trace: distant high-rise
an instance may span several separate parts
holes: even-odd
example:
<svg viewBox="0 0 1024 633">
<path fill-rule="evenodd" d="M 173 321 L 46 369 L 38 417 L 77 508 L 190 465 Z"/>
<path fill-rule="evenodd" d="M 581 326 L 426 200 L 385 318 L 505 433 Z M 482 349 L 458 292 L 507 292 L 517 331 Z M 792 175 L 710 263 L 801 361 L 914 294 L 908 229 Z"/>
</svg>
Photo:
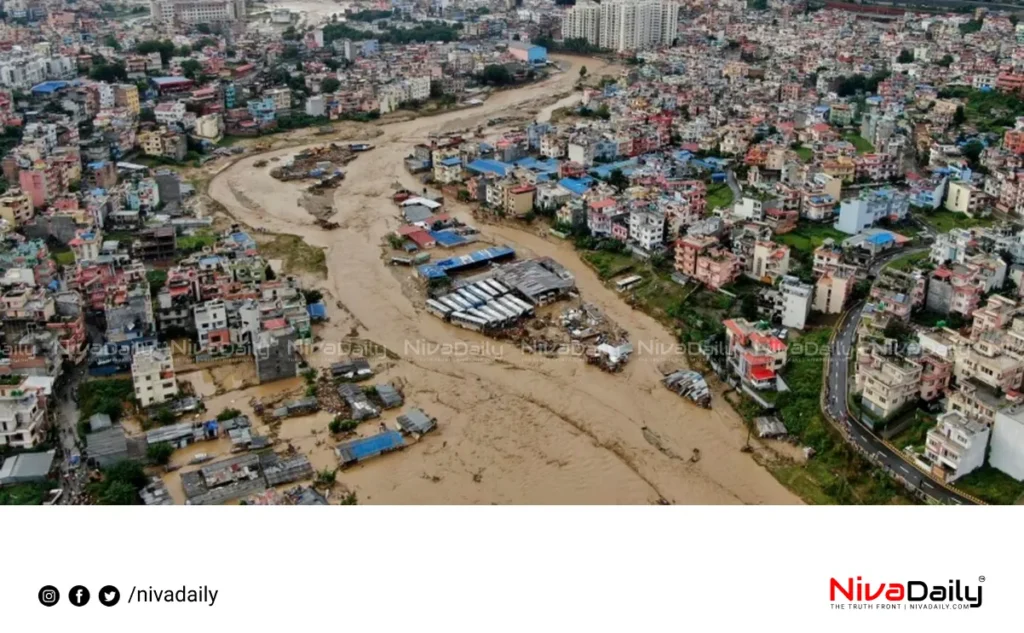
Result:
<svg viewBox="0 0 1024 633">
<path fill-rule="evenodd" d="M 574 38 L 583 38 L 595 46 L 617 51 L 637 50 L 671 45 L 677 35 L 679 4 L 664 0 L 607 0 L 599 5 L 589 2 L 581 3 L 568 10 L 562 26 L 563 39 Z"/>
<path fill-rule="evenodd" d="M 580 2 L 568 10 L 562 22 L 562 33 L 563 39 L 585 39 L 594 46 L 598 44 L 600 13 L 600 6 L 592 2 Z"/>
<path fill-rule="evenodd" d="M 246 0 L 151 0 L 151 17 L 154 22 L 189 24 L 239 22 L 244 21 L 246 16 Z"/>
</svg>

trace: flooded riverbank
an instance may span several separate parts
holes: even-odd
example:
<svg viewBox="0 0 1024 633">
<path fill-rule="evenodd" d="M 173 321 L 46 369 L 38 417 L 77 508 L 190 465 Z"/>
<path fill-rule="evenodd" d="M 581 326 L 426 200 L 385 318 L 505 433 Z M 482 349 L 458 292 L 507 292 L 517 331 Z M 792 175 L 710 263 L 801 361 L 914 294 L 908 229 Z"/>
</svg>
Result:
<svg viewBox="0 0 1024 633">
<path fill-rule="evenodd" d="M 743 452 L 747 432 L 738 416 L 721 400 L 709 411 L 690 406 L 660 386 L 656 363 L 675 350 L 675 337 L 656 321 L 626 305 L 581 262 L 570 246 L 515 227 L 480 226 L 489 242 L 508 244 L 523 253 L 554 257 L 575 274 L 581 294 L 630 333 L 630 339 L 660 353 L 636 357 L 622 373 L 611 375 L 584 364 L 580 358 L 545 358 L 449 326 L 416 307 L 381 260 L 380 242 L 400 223 L 390 196 L 398 186 L 417 190 L 421 185 L 403 169 L 402 159 L 432 132 L 471 128 L 493 117 L 525 112 L 546 113 L 573 102 L 567 97 L 552 106 L 551 97 L 570 91 L 583 62 L 594 75 L 616 72 L 598 60 L 566 58 L 567 71 L 536 84 L 497 93 L 479 108 L 379 127 L 383 134 L 373 140 L 376 149 L 348 165 L 346 179 L 333 196 L 339 230 L 323 231 L 300 205 L 300 186 L 274 181 L 254 162 L 295 152 L 294 148 L 247 157 L 216 174 L 208 192 L 238 220 L 269 231 L 296 234 L 309 244 L 326 249 L 328 276 L 322 285 L 329 307 L 340 301 L 347 310 L 332 310 L 331 321 L 319 332 L 325 342 L 341 340 L 353 330 L 399 354 L 383 378 L 405 380 L 407 405 L 420 407 L 439 420 L 439 431 L 404 451 L 340 473 L 339 479 L 365 503 L 653 503 L 662 499 L 675 503 L 795 503 L 799 500 Z M 305 421 L 285 421 L 280 436 L 294 432 L 293 444 L 310 455 L 315 467 L 333 466 L 332 444 L 315 432 L 326 426 L 328 415 Z M 317 367 L 339 360 L 324 346 L 311 360 Z M 471 222 L 467 210 L 456 205 L 447 209 Z M 698 448 L 703 458 L 697 462 L 672 456 L 690 456 Z M 658 436 L 659 447 L 648 440 Z"/>
</svg>

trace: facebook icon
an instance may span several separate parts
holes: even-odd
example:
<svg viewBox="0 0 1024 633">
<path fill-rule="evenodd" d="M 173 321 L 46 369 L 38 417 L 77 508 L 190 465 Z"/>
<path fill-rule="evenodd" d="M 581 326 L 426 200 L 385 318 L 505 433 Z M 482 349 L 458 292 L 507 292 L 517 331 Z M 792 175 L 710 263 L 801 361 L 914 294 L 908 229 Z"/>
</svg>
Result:
<svg viewBox="0 0 1024 633">
<path fill-rule="evenodd" d="M 88 603 L 90 599 L 90 592 L 86 587 L 79 585 L 72 588 L 69 593 L 69 601 L 75 606 L 81 607 Z"/>
</svg>

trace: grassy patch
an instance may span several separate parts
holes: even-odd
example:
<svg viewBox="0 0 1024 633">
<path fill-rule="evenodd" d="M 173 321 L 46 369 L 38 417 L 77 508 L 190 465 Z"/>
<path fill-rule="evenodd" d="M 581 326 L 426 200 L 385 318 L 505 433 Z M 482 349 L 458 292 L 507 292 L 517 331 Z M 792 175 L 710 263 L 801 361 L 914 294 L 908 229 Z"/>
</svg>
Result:
<svg viewBox="0 0 1024 633">
<path fill-rule="evenodd" d="M 892 437 L 889 441 L 900 450 L 913 446 L 919 447 L 924 445 L 927 431 L 935 426 L 936 417 L 920 410 L 914 411 L 915 421 L 904 430 Z"/>
<path fill-rule="evenodd" d="M 846 133 L 843 138 L 853 144 L 858 154 L 873 153 L 875 149 L 871 142 L 859 135 L 854 133 Z"/>
<path fill-rule="evenodd" d="M 825 366 L 822 351 L 829 341 L 832 329 L 822 328 L 804 334 L 790 341 L 790 359 L 784 375 L 790 391 L 779 394 L 777 400 L 777 410 L 790 432 L 799 438 L 802 444 L 814 448 L 816 455 L 805 465 L 780 467 L 771 470 L 780 480 L 809 503 L 870 504 L 885 504 L 902 501 L 898 488 L 888 477 L 873 467 L 850 447 L 826 420 L 820 408 L 820 397 Z M 802 474 L 794 473 L 794 468 L 802 469 Z"/>
<path fill-rule="evenodd" d="M 204 247 L 211 246 L 216 243 L 217 237 L 210 230 L 200 230 L 191 235 L 183 236 L 177 239 L 177 249 L 181 252 L 186 255 L 202 250 Z"/>
<path fill-rule="evenodd" d="M 919 267 L 921 262 L 928 261 L 930 253 L 926 251 L 925 252 L 913 253 L 908 254 L 894 260 L 887 265 L 886 267 L 901 271 L 908 271 L 916 267 Z"/>
<path fill-rule="evenodd" d="M 663 321 L 668 318 L 679 308 L 694 289 L 692 285 L 684 287 L 672 280 L 667 273 L 658 273 L 633 290 L 633 296 L 638 305 L 642 307 L 645 312 Z"/>
<path fill-rule="evenodd" d="M 53 252 L 53 258 L 59 266 L 69 266 L 75 264 L 75 254 L 69 250 L 67 251 Z"/>
<path fill-rule="evenodd" d="M 814 153 L 812 149 L 807 147 L 800 147 L 794 150 L 802 162 L 807 163 L 811 162 L 814 156 Z"/>
<path fill-rule="evenodd" d="M 24 483 L 0 488 L 0 505 L 41 505 L 45 499 L 49 488 L 45 484 L 39 483 Z"/>
<path fill-rule="evenodd" d="M 706 201 L 708 210 L 727 207 L 733 203 L 734 197 L 733 193 L 727 183 L 718 183 L 710 185 L 707 189 Z"/>
<path fill-rule="evenodd" d="M 605 251 L 587 251 L 582 254 L 583 259 L 593 265 L 601 279 L 608 279 L 624 273 L 632 269 L 636 262 L 630 254 Z"/>
<path fill-rule="evenodd" d="M 1024 483 L 1017 481 L 1008 475 L 988 465 L 986 465 L 956 481 L 954 487 L 991 504 L 1010 505 L 1015 503 L 1024 493 Z"/>
<path fill-rule="evenodd" d="M 849 236 L 835 229 L 829 224 L 820 224 L 800 223 L 795 231 L 781 235 L 774 236 L 777 241 L 788 246 L 794 250 L 810 254 L 823 243 L 825 239 L 831 238 L 838 243 L 849 237 Z"/>
<path fill-rule="evenodd" d="M 134 387 L 131 379 L 116 379 L 112 378 L 84 381 L 79 388 L 80 420 L 85 421 L 94 414 L 101 413 L 109 415 L 114 421 L 118 420 L 124 412 L 124 404 L 134 398 Z"/>
<path fill-rule="evenodd" d="M 945 233 L 955 228 L 963 228 L 968 229 L 981 226 L 990 226 L 993 221 L 989 218 L 973 218 L 961 213 L 957 213 L 940 208 L 934 211 L 921 214 L 917 218 L 930 225 L 940 232 Z"/>
<path fill-rule="evenodd" d="M 296 235 L 277 235 L 273 241 L 260 245 L 260 252 L 267 258 L 283 260 L 285 271 L 289 273 L 302 272 L 311 272 L 326 277 L 327 271 L 325 250 L 310 245 Z"/>
</svg>

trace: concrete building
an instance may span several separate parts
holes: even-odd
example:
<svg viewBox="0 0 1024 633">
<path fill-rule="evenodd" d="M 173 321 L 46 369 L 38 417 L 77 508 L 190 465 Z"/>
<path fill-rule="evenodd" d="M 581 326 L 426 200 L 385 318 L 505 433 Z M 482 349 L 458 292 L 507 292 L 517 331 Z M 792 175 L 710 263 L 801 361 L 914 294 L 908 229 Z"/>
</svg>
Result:
<svg viewBox="0 0 1024 633">
<path fill-rule="evenodd" d="M 36 389 L 26 388 L 27 376 L 11 376 L 0 377 L 0 446 L 25 449 L 34 447 L 44 440 L 44 415 L 45 408 Z"/>
<path fill-rule="evenodd" d="M 918 399 L 922 370 L 921 364 L 900 356 L 883 354 L 878 350 L 865 345 L 857 351 L 856 390 L 860 392 L 862 397 L 861 403 L 864 410 L 880 421 L 888 418 Z"/>
<path fill-rule="evenodd" d="M 897 222 L 906 218 L 909 211 L 909 196 L 905 193 L 889 188 L 862 191 L 858 197 L 845 200 L 840 203 L 840 215 L 834 226 L 838 230 L 851 235 L 855 235 L 863 230 L 872 226 L 880 220 L 887 219 L 892 222 Z"/>
<path fill-rule="evenodd" d="M 955 181 L 949 183 L 944 205 L 946 210 L 958 213 L 962 213 L 972 217 L 979 215 L 983 210 L 987 197 L 982 189 L 973 185 L 969 182 Z"/>
<path fill-rule="evenodd" d="M 766 283 L 772 283 L 789 272 L 790 250 L 788 246 L 782 245 L 769 241 L 757 241 L 754 245 L 752 256 L 748 261 L 750 269 L 746 271 L 748 276 Z"/>
<path fill-rule="evenodd" d="M 213 349 L 229 344 L 231 340 L 227 319 L 227 310 L 223 300 L 216 299 L 195 306 L 193 310 L 194 321 L 200 349 Z"/>
<path fill-rule="evenodd" d="M 787 345 L 767 329 L 744 319 L 733 319 L 724 321 L 727 344 L 727 361 L 731 370 L 743 383 L 756 389 L 771 390 L 777 388 L 777 374 L 787 363 Z"/>
<path fill-rule="evenodd" d="M 947 482 L 952 482 L 983 466 L 990 435 L 989 427 L 975 420 L 968 419 L 956 412 L 947 412 L 938 417 L 936 426 L 927 432 L 925 446 L 925 457 L 933 475 Z"/>
<path fill-rule="evenodd" d="M 191 25 L 217 23 L 244 22 L 246 14 L 246 0 L 150 0 L 150 16 L 154 23 L 175 23 Z"/>
<path fill-rule="evenodd" d="M 601 16 L 601 6 L 592 2 L 580 2 L 568 10 L 563 18 L 561 27 L 563 39 L 583 39 L 596 46 L 599 41 L 599 32 Z"/>
<path fill-rule="evenodd" d="M 261 384 L 293 377 L 298 374 L 298 360 L 296 350 L 296 345 L 298 338 L 295 329 L 290 326 L 278 329 L 260 332 L 257 336 L 253 348 L 258 379 Z"/>
<path fill-rule="evenodd" d="M 16 228 L 31 220 L 34 216 L 34 209 L 32 201 L 29 196 L 18 189 L 14 188 L 9 190 L 0 197 L 0 218 L 6 221 L 10 228 Z"/>
<path fill-rule="evenodd" d="M 660 0 L 610 0 L 599 5 L 600 21 L 598 37 L 598 45 L 604 48 L 620 52 L 647 49 L 659 46 L 669 46 L 675 38 L 678 26 L 679 6 L 672 2 L 664 2 Z"/>
<path fill-rule="evenodd" d="M 664 215 L 660 212 L 652 209 L 638 209 L 630 212 L 629 217 L 629 239 L 647 253 L 659 251 L 664 247 L 665 223 Z"/>
<path fill-rule="evenodd" d="M 177 396 L 178 392 L 172 354 L 166 349 L 139 350 L 134 354 L 132 362 L 132 373 L 135 395 L 141 406 L 146 407 L 166 402 Z"/>
<path fill-rule="evenodd" d="M 1020 404 L 998 411 L 995 416 L 991 439 L 991 451 L 989 457 L 990 465 L 1019 481 L 1024 480 L 1024 406 Z"/>
<path fill-rule="evenodd" d="M 783 276 L 777 288 L 767 291 L 768 296 L 772 304 L 772 316 L 780 321 L 784 327 L 803 330 L 812 307 L 812 299 L 814 292 L 814 286 L 801 282 L 798 278 L 791 276 Z"/>
<path fill-rule="evenodd" d="M 838 314 L 842 312 L 846 302 L 851 294 L 856 281 L 853 275 L 842 271 L 837 271 L 833 273 L 825 273 L 816 281 L 813 305 L 814 310 L 827 314 Z"/>
</svg>

